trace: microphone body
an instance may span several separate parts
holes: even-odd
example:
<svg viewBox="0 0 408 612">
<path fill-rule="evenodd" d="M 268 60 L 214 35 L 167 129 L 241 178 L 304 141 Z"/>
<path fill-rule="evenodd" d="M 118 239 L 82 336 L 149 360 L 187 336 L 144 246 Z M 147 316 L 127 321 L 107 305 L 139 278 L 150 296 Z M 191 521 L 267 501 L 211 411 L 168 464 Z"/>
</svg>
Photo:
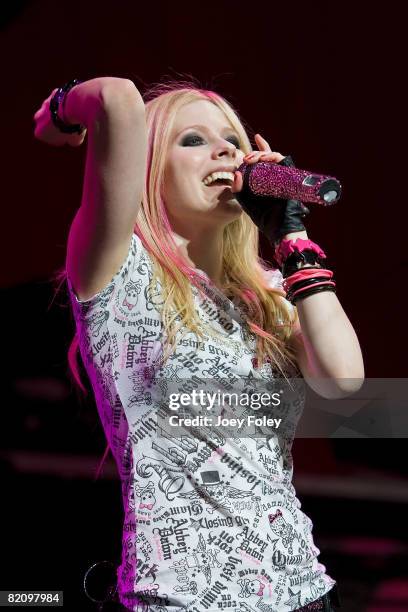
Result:
<svg viewBox="0 0 408 612">
<path fill-rule="evenodd" d="M 334 177 L 326 175 L 321 175 L 289 166 L 279 165 L 273 162 L 265 162 L 261 161 L 254 164 L 243 163 L 237 170 L 241 172 L 244 180 L 251 193 L 256 196 L 274 197 L 285 200 L 291 199 L 328 206 L 334 204 L 339 200 L 342 189 L 340 182 Z M 284 160 L 291 160 L 289 155 Z"/>
</svg>

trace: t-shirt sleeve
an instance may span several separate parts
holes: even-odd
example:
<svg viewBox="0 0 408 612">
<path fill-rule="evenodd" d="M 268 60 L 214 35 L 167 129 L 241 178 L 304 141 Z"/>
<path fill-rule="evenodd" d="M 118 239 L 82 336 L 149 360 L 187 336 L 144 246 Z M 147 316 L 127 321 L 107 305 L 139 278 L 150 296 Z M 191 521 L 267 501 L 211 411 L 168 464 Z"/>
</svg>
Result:
<svg viewBox="0 0 408 612">
<path fill-rule="evenodd" d="M 279 269 L 271 269 L 265 271 L 265 276 L 268 286 L 273 289 L 277 289 L 284 292 L 283 285 L 283 278 L 282 274 Z M 295 310 L 295 306 L 290 303 L 285 297 L 281 297 L 288 311 L 292 314 Z"/>
<path fill-rule="evenodd" d="M 271 269 L 269 270 L 265 270 L 265 277 L 269 287 L 275 289 L 277 289 L 283 291 L 282 281 L 283 283 L 283 277 L 279 269 Z"/>
<path fill-rule="evenodd" d="M 87 300 L 80 300 L 76 294 L 68 274 L 67 277 L 67 283 L 68 291 L 75 316 L 79 315 L 82 319 L 86 319 L 97 312 L 106 309 L 107 305 L 113 298 L 117 291 L 126 284 L 133 271 L 138 267 L 144 248 L 138 235 L 133 232 L 127 254 L 121 265 L 108 284 L 103 289 Z"/>
</svg>

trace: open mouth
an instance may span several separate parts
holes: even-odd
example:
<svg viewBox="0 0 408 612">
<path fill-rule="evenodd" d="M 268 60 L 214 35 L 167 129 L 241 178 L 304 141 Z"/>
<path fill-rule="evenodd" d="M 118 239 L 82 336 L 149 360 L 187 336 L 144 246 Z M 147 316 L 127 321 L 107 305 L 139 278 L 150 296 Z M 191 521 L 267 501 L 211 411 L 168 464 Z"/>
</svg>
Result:
<svg viewBox="0 0 408 612">
<path fill-rule="evenodd" d="M 215 171 L 210 174 L 206 176 L 203 180 L 204 185 L 210 187 L 218 187 L 231 188 L 234 183 L 235 177 L 235 173 L 228 171 Z"/>
<path fill-rule="evenodd" d="M 213 187 L 217 187 L 232 188 L 232 181 L 228 179 L 217 179 L 210 184 L 205 186 L 210 188 Z"/>
</svg>

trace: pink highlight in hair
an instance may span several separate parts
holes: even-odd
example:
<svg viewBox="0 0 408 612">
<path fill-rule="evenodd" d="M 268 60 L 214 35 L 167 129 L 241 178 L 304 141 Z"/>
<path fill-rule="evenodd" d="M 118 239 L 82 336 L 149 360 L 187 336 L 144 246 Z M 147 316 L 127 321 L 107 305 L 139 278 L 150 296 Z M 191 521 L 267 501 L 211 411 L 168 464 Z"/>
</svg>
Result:
<svg viewBox="0 0 408 612">
<path fill-rule="evenodd" d="M 243 300 L 252 310 L 256 310 L 258 316 L 262 317 L 262 310 L 261 310 L 258 297 L 254 291 L 246 287 L 242 292 L 242 296 Z M 260 329 L 259 327 L 249 322 L 250 325 L 254 325 L 253 331 L 256 329 Z M 271 337 L 268 333 L 265 337 Z"/>
<path fill-rule="evenodd" d="M 195 270 L 188 265 L 180 254 L 177 245 L 172 238 L 173 230 L 168 217 L 166 208 L 162 199 L 161 198 L 159 203 L 161 220 L 175 249 L 169 249 L 167 244 L 162 242 L 154 227 L 149 226 L 151 231 L 152 236 L 157 244 L 159 244 L 162 252 L 170 261 L 174 262 L 177 268 L 185 275 L 189 278 L 190 282 L 192 282 L 203 295 L 204 293 L 200 285 L 197 281 L 197 278 L 204 282 L 208 280 L 203 274 Z M 138 235 L 147 251 L 150 252 L 151 250 L 146 242 L 142 233 L 136 224 L 134 231 Z M 175 275 L 171 266 L 166 265 L 166 261 L 162 261 L 166 268 L 166 270 L 172 277 L 176 281 Z"/>
<path fill-rule="evenodd" d="M 246 303 L 251 302 L 255 302 L 257 301 L 257 297 L 254 291 L 248 288 L 247 288 L 242 291 L 242 296 L 243 296 Z"/>
<path fill-rule="evenodd" d="M 79 343 L 77 334 L 75 334 L 68 351 L 68 361 L 70 369 L 74 379 L 85 395 L 88 393 L 82 382 L 80 377 L 77 358 L 78 352 Z"/>
<path fill-rule="evenodd" d="M 109 442 L 106 447 L 102 458 L 97 468 L 95 476 L 95 480 L 97 480 L 99 477 L 104 463 L 110 451 L 110 447 Z"/>
<path fill-rule="evenodd" d="M 272 336 L 271 335 L 256 324 L 252 322 L 248 321 L 248 326 L 249 324 L 250 329 L 258 335 L 266 339 L 270 338 Z"/>
</svg>

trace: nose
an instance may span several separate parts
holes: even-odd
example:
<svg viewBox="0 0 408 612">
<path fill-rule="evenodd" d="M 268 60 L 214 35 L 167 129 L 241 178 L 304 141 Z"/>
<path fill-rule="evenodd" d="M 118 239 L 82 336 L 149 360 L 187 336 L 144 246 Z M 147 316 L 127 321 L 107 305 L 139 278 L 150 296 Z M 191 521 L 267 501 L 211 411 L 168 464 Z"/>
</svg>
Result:
<svg viewBox="0 0 408 612">
<path fill-rule="evenodd" d="M 224 139 L 220 139 L 218 144 L 214 148 L 212 157 L 214 159 L 218 159 L 222 158 L 229 157 L 234 160 L 236 159 L 237 155 L 237 149 L 234 144 Z"/>
</svg>

